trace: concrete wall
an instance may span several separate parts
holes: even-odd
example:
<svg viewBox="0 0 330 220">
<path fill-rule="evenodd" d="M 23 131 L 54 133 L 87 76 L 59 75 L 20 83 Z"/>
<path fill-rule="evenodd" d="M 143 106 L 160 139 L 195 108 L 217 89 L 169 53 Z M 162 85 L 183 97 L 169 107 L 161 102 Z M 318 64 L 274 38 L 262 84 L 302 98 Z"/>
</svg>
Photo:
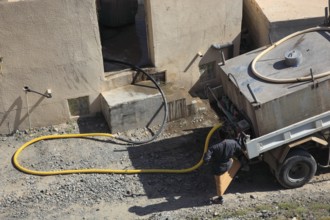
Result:
<svg viewBox="0 0 330 220">
<path fill-rule="evenodd" d="M 196 0 L 147 0 L 145 1 L 149 34 L 149 53 L 152 61 L 158 69 L 167 70 L 167 82 L 174 82 L 179 86 L 189 89 L 194 86 L 199 79 L 200 75 L 198 66 L 203 63 L 218 60 L 220 56 L 218 52 L 211 48 L 212 44 L 234 43 L 234 55 L 238 55 L 239 49 L 242 14 L 242 0 L 226 0 L 222 1 L 214 0 L 208 0 L 204 1 Z M 197 56 L 198 52 L 204 55 L 203 57 Z"/>
<path fill-rule="evenodd" d="M 250 35 L 253 41 L 255 48 L 267 45 L 273 42 L 275 42 L 292 33 L 302 30 L 320 25 L 322 25 L 324 21 L 324 9 L 328 4 L 328 0 L 303 0 L 297 1 L 277 0 L 276 2 L 271 0 L 244 0 L 244 19 Z"/>
<path fill-rule="evenodd" d="M 243 6 L 244 4 L 244 15 L 245 21 L 249 31 L 249 33 L 253 43 L 254 43 L 254 47 L 260 47 L 264 45 L 268 45 L 270 42 L 269 37 L 270 24 L 267 18 L 255 0 L 245 0 Z"/>
<path fill-rule="evenodd" d="M 0 0 L 0 55 L 3 59 L 0 65 L 0 133 L 10 133 L 18 129 L 23 129 L 61 123 L 69 120 L 72 116 L 69 109 L 68 99 L 75 99 L 79 97 L 88 96 L 88 103 L 74 103 L 78 109 L 85 105 L 84 114 L 101 112 L 100 93 L 107 87 L 104 83 L 104 74 L 95 0 Z M 197 0 L 145 0 L 150 56 L 157 69 L 167 71 L 167 82 L 175 84 L 180 89 L 202 88 L 208 83 L 200 78 L 199 66 L 205 63 L 214 62 L 214 72 L 218 71 L 216 64 L 221 61 L 221 56 L 218 50 L 211 47 L 212 44 L 234 43 L 233 55 L 237 55 L 239 51 L 242 11 L 242 0 L 207 0 L 202 2 Z M 49 88 L 52 92 L 52 99 L 42 96 Z M 42 94 L 23 91 L 24 85 Z"/>
<path fill-rule="evenodd" d="M 11 2 L 0 1 L 0 57 L 3 57 L 0 76 L 0 133 L 10 133 L 15 130 L 61 123 L 71 118 L 67 101 L 69 99 L 85 96 L 89 96 L 89 113 L 100 112 L 100 106 L 99 95 L 101 91 L 101 82 L 103 78 L 103 67 L 99 33 L 96 12 L 95 0 L 31 0 Z M 22 90 L 25 86 L 44 94 L 48 88 L 52 90 L 52 98 L 47 98 L 35 93 L 26 93 Z"/>
</svg>

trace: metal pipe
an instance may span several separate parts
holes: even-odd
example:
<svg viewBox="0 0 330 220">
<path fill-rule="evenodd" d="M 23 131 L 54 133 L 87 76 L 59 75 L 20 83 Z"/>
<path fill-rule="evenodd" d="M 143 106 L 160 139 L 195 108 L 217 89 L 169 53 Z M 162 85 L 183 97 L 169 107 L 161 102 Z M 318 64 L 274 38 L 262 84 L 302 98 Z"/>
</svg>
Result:
<svg viewBox="0 0 330 220">
<path fill-rule="evenodd" d="M 329 16 L 330 12 L 330 0 L 328 2 L 328 16 L 327 20 L 328 18 L 327 22 L 328 21 L 327 25 L 329 26 L 330 24 L 330 14 Z"/>
<path fill-rule="evenodd" d="M 29 126 L 30 131 L 32 127 L 31 124 L 30 114 L 29 105 L 28 94 L 28 90 L 29 89 L 25 90 L 26 98 L 27 111 Z"/>
<path fill-rule="evenodd" d="M 234 124 L 233 121 L 231 114 L 223 107 L 217 97 L 214 93 L 212 89 L 209 87 L 207 87 L 215 100 L 217 103 L 217 105 L 225 115 L 228 120 L 229 120 L 231 124 Z"/>
<path fill-rule="evenodd" d="M 223 61 L 222 65 L 225 65 L 225 61 L 226 63 L 224 53 L 222 49 L 221 51 L 222 63 Z"/>
<path fill-rule="evenodd" d="M 233 44 L 231 43 L 226 43 L 222 44 L 218 43 L 216 44 L 212 44 L 212 47 L 215 49 L 219 50 L 233 46 Z"/>
<path fill-rule="evenodd" d="M 314 74 L 312 68 L 310 68 L 310 73 L 313 84 L 313 88 L 312 86 L 313 89 L 317 87 L 318 85 L 315 83 L 315 79 Z"/>
<path fill-rule="evenodd" d="M 226 43 L 222 44 L 218 43 L 216 44 L 212 44 L 212 48 L 217 49 L 215 50 L 220 50 L 222 61 L 222 65 L 225 65 L 225 61 L 226 62 L 224 54 L 223 49 L 228 48 L 233 46 L 233 43 Z M 220 66 L 220 63 L 219 64 Z"/>
<path fill-rule="evenodd" d="M 313 72 L 312 68 L 310 68 L 310 72 L 311 78 L 313 82 L 315 81 Z"/>
<path fill-rule="evenodd" d="M 228 79 L 230 79 L 230 75 L 232 77 L 235 82 L 237 87 L 239 90 L 239 91 L 241 95 L 241 90 L 237 81 L 235 77 L 232 73 L 229 73 L 228 75 Z"/>
<path fill-rule="evenodd" d="M 328 25 L 329 23 L 329 13 L 328 15 L 329 11 L 328 13 L 328 7 L 325 7 L 325 16 L 324 25 Z"/>
<path fill-rule="evenodd" d="M 46 94 L 41 93 L 31 89 L 27 86 L 24 86 L 23 89 L 25 92 L 30 92 L 38 94 L 47 98 L 52 98 L 52 94 L 48 92 L 48 89 L 46 93 Z"/>
<path fill-rule="evenodd" d="M 2 67 L 3 57 L 0 57 L 0 74 L 2 74 Z"/>
<path fill-rule="evenodd" d="M 248 89 L 252 96 L 252 98 L 253 98 L 255 103 L 259 103 L 251 88 L 250 85 L 251 84 L 247 84 Z"/>
</svg>

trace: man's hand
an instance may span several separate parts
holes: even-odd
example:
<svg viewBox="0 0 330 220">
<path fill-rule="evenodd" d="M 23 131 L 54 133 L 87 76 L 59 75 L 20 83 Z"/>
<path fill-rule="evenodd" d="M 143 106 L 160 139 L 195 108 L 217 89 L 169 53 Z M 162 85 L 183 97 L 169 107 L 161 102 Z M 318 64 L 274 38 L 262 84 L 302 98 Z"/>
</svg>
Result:
<svg viewBox="0 0 330 220">
<path fill-rule="evenodd" d="M 201 165 L 206 166 L 208 165 L 210 160 L 205 159 L 205 153 L 203 156 L 203 164 Z"/>
</svg>

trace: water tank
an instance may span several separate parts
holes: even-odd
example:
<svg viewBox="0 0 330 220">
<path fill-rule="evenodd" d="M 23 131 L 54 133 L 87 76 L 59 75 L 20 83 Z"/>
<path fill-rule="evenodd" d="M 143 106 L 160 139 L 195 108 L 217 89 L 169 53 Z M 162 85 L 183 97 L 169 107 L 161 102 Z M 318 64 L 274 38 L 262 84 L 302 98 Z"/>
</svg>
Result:
<svg viewBox="0 0 330 220">
<path fill-rule="evenodd" d="M 262 52 L 264 48 L 255 50 L 226 61 L 226 64 L 220 67 L 220 77 L 224 93 L 240 112 L 247 116 L 252 125 L 257 136 L 260 136 L 300 121 L 330 110 L 330 73 L 323 77 L 314 80 L 311 78 L 330 71 L 330 31 L 315 31 L 298 35 L 280 44 L 259 59 L 256 64 L 256 69 L 265 77 L 276 79 L 288 79 L 312 76 L 308 81 L 284 82 L 270 82 L 259 78 L 254 75 L 251 69 L 251 62 Z"/>
</svg>

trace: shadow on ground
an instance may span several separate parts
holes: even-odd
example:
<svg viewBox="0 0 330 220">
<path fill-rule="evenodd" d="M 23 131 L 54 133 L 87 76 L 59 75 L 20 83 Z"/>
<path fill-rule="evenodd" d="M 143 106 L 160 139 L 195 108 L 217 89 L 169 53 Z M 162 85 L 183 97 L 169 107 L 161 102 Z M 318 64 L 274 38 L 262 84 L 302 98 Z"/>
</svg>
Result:
<svg viewBox="0 0 330 220">
<path fill-rule="evenodd" d="M 209 204 L 209 198 L 216 195 L 214 179 L 211 173 L 210 167 L 204 165 L 192 172 L 184 174 L 142 174 L 138 176 L 143 185 L 146 195 L 149 199 L 166 198 L 166 202 L 144 206 L 132 206 L 129 211 L 141 216 L 157 212 L 179 210 L 177 209 L 202 206 Z M 150 168 L 182 169 L 194 166 L 202 158 L 205 139 L 211 128 L 201 128 L 192 130 L 190 134 L 168 139 L 137 147 L 129 148 L 129 155 L 135 169 Z M 281 189 L 270 172 L 266 164 L 260 163 L 251 166 L 251 170 L 247 172 L 240 171 L 235 179 L 227 191 L 227 193 L 244 193 L 262 191 L 272 191 Z"/>
<path fill-rule="evenodd" d="M 216 195 L 214 179 L 211 173 L 210 166 L 203 165 L 190 173 L 180 174 L 139 174 L 138 176 L 148 199 L 161 199 L 166 198 L 164 202 L 143 206 L 136 205 L 129 208 L 129 211 L 140 216 L 146 215 L 158 212 L 178 210 L 178 209 L 202 206 L 209 204 L 209 198 Z M 128 146 L 127 151 L 130 160 L 134 169 L 183 169 L 192 167 L 199 162 L 203 154 L 205 139 L 211 127 L 205 128 L 197 128 L 187 131 L 187 134 L 162 140 L 155 141 L 151 143 L 137 146 Z M 227 190 L 226 194 L 248 193 L 274 191 L 282 189 L 273 176 L 265 163 L 258 163 L 250 166 L 250 172 L 239 171 L 236 177 Z M 96 132 L 109 132 L 107 126 L 104 122 L 102 117 L 98 118 L 84 119 L 78 122 L 80 133 Z M 211 138 L 211 144 L 217 142 L 217 137 Z"/>
</svg>

